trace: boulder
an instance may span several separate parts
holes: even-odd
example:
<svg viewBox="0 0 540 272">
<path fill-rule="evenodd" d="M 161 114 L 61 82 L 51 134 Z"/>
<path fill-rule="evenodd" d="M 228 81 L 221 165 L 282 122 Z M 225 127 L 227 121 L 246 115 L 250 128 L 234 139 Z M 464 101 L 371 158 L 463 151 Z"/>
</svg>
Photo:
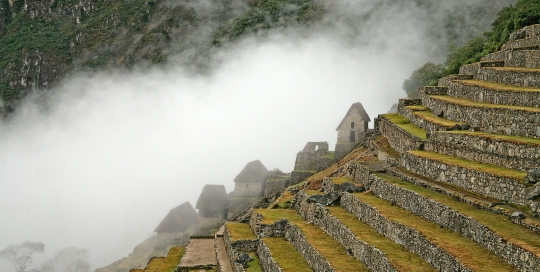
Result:
<svg viewBox="0 0 540 272">
<path fill-rule="evenodd" d="M 524 219 L 525 217 L 522 212 L 514 212 L 513 214 L 512 212 L 511 218 L 516 219 Z"/>
<path fill-rule="evenodd" d="M 335 192 L 329 192 L 329 193 L 322 195 L 317 195 L 319 194 L 313 195 L 307 198 L 308 203 L 315 203 L 320 204 L 324 206 L 331 206 L 336 204 L 339 203 L 340 197 L 339 193 Z"/>
<path fill-rule="evenodd" d="M 252 261 L 254 259 L 246 253 L 240 253 L 238 257 L 237 262 L 241 264 L 244 268 L 246 268 L 248 267 L 248 263 Z"/>
<path fill-rule="evenodd" d="M 359 185 L 355 185 L 355 184 L 349 182 L 345 182 L 339 186 L 339 192 L 346 192 L 350 193 L 361 192 L 365 190 L 364 186 L 360 184 Z"/>
<path fill-rule="evenodd" d="M 528 183 L 535 184 L 539 182 L 540 180 L 540 169 L 531 169 L 533 170 L 529 170 L 526 177 L 525 178 L 525 182 Z"/>
</svg>

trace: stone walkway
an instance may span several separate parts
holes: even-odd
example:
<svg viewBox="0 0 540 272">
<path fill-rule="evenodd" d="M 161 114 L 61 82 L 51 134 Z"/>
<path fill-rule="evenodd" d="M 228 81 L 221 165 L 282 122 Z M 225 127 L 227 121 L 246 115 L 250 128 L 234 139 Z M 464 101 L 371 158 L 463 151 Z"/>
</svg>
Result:
<svg viewBox="0 0 540 272">
<path fill-rule="evenodd" d="M 214 239 L 209 238 L 207 239 L 191 239 L 187 247 L 187 251 L 181 259 L 179 267 L 182 268 L 190 268 L 197 269 L 195 268 L 217 267 L 217 262 L 216 253 L 214 245 Z"/>
<path fill-rule="evenodd" d="M 216 237 L 217 243 L 217 247 L 216 249 L 218 262 L 220 266 L 220 271 L 223 272 L 233 272 L 233 269 L 231 265 L 227 255 L 226 250 L 224 239 L 223 237 Z"/>
</svg>

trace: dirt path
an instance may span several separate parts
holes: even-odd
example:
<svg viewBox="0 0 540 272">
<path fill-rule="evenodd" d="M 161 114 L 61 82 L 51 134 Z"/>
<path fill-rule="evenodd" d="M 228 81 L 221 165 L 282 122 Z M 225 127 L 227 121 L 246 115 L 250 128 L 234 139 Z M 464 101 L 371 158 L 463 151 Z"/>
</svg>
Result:
<svg viewBox="0 0 540 272">
<path fill-rule="evenodd" d="M 222 236 L 216 236 L 217 243 L 217 247 L 216 249 L 218 261 L 221 269 L 221 272 L 233 272 L 233 269 L 227 255 L 226 250 L 224 239 Z"/>
<path fill-rule="evenodd" d="M 187 247 L 187 251 L 181 259 L 179 267 L 184 268 L 196 268 L 213 267 L 217 267 L 217 262 L 216 253 L 214 245 L 214 239 L 211 238 L 207 239 L 191 239 Z"/>
</svg>

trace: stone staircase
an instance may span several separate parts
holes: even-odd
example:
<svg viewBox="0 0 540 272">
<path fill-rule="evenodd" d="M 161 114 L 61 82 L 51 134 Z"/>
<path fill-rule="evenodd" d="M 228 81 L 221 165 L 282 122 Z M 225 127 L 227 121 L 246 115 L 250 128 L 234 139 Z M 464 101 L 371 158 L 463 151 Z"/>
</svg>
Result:
<svg viewBox="0 0 540 272">
<path fill-rule="evenodd" d="M 224 234 L 225 246 L 234 271 L 252 271 L 234 263 L 240 251 L 259 256 L 258 266 L 265 271 L 540 271 L 540 223 L 538 219 L 540 190 L 540 87 L 540 24 L 516 31 L 503 50 L 484 57 L 481 62 L 464 66 L 458 74 L 441 79 L 438 87 L 423 87 L 417 99 L 403 99 L 399 101 L 398 113 L 378 115 L 375 126 L 380 135 L 374 135 L 354 152 L 359 156 L 349 156 L 325 172 L 325 177 L 316 190 L 306 181 L 289 187 L 278 200 L 267 208 L 253 210 L 248 223 L 226 223 Z M 379 161 L 364 160 L 374 154 Z"/>
</svg>

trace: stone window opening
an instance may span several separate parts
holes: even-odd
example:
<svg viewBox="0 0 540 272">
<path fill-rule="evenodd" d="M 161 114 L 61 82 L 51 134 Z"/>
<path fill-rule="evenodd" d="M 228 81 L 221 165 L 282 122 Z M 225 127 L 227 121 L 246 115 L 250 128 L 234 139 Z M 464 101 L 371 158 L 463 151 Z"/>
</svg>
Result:
<svg viewBox="0 0 540 272">
<path fill-rule="evenodd" d="M 351 128 L 354 129 L 354 122 L 351 122 Z"/>
</svg>

